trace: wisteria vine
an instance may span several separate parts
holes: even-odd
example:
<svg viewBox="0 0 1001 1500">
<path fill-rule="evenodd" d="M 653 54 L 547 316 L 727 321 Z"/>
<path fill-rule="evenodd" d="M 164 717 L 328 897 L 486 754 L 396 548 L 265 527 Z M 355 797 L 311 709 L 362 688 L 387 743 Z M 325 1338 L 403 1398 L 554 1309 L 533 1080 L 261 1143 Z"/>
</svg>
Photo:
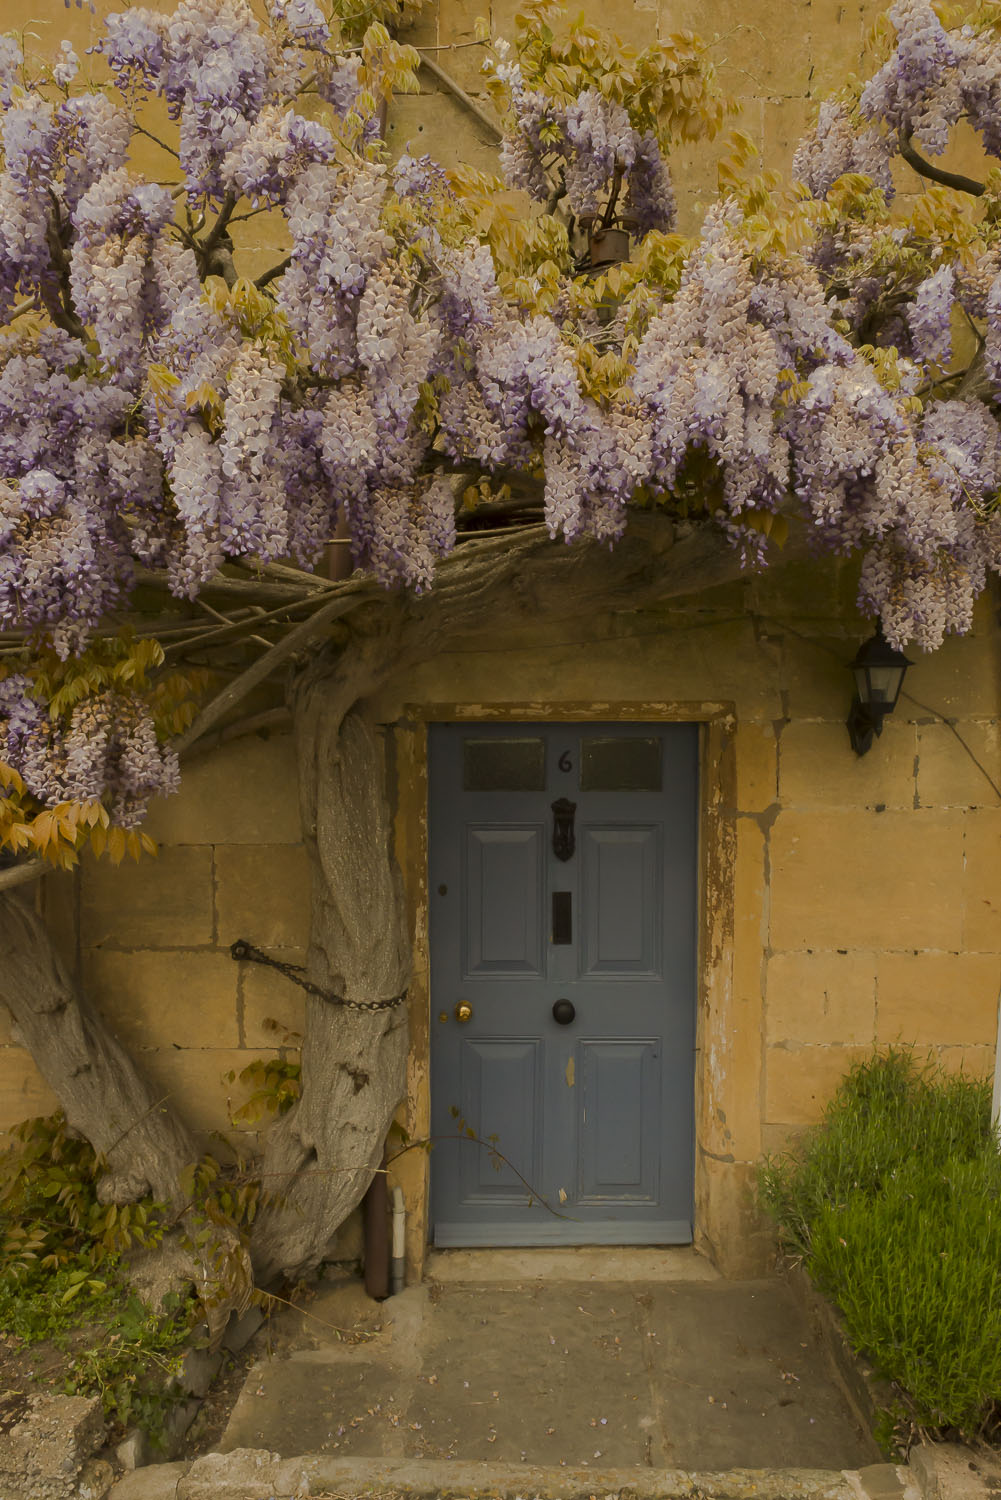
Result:
<svg viewBox="0 0 1001 1500">
<path fill-rule="evenodd" d="M 347 522 L 354 561 L 389 587 L 427 588 L 456 539 L 456 479 L 520 470 L 542 479 L 550 534 L 615 541 L 636 499 L 668 506 L 682 493 L 757 555 L 773 514 L 800 514 L 822 547 L 862 553 L 861 601 L 894 643 L 936 647 L 947 631 L 968 629 L 974 600 L 1000 562 L 1001 271 L 995 214 L 976 224 L 960 244 L 890 215 L 898 150 L 941 154 L 959 117 L 970 119 L 989 153 L 1001 153 L 1001 40 L 988 18 L 949 30 L 927 0 L 895 0 L 889 56 L 864 88 L 827 104 L 794 163 L 805 194 L 790 212 L 812 227 L 805 248 L 760 246 L 739 193 L 715 203 L 681 258 L 675 281 L 625 274 L 614 313 L 566 250 L 557 297 L 531 306 L 445 171 L 406 153 L 391 167 L 379 136 L 376 74 L 381 61 L 399 83 L 416 60 L 378 27 L 352 51 L 311 0 L 274 0 L 267 24 L 242 0 L 184 0 L 171 16 L 138 7 L 110 17 L 94 51 L 112 84 L 95 89 L 71 48 L 35 78 L 10 37 L 0 41 L 0 627 L 67 660 L 84 651 L 129 600 L 139 566 L 163 569 L 175 594 L 193 599 L 227 559 L 294 560 L 308 568 L 339 524 Z M 676 220 L 666 133 L 583 67 L 577 92 L 553 92 L 529 47 L 514 57 L 499 47 L 491 76 L 509 113 L 499 161 L 507 182 L 579 225 L 619 223 L 652 245 Z M 104 799 L 116 827 L 136 827 L 151 795 L 173 789 L 178 769 L 144 700 L 121 685 L 52 717 L 22 660 L 0 668 L 0 755 L 41 805 Z M 161 99 L 176 130 L 177 188 L 140 178 L 128 161 L 149 100 Z M 263 209 L 281 218 L 289 253 L 256 283 L 240 275 L 230 225 Z M 711 80 L 692 41 L 678 42 L 672 59 L 710 99 Z M 614 389 L 592 372 L 608 356 L 618 360 Z M 958 371 L 957 318 L 973 356 Z"/>
</svg>

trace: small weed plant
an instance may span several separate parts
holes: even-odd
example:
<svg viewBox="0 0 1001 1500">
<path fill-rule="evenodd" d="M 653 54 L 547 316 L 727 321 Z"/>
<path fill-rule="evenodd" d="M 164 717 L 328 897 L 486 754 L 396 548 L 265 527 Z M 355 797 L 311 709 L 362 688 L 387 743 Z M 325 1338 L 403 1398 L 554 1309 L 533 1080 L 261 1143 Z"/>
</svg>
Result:
<svg viewBox="0 0 1001 1500">
<path fill-rule="evenodd" d="M 123 1206 L 101 1203 L 96 1192 L 102 1163 L 86 1142 L 68 1133 L 62 1114 L 25 1122 L 15 1130 L 16 1143 L 0 1157 L 0 1329 L 28 1345 L 48 1341 L 60 1352 L 60 1379 L 65 1392 L 100 1395 L 106 1418 L 119 1430 L 139 1424 L 156 1440 L 162 1433 L 167 1407 L 181 1395 L 169 1385 L 190 1335 L 196 1306 L 190 1300 L 167 1298 L 163 1313 L 152 1312 L 132 1293 L 120 1269 L 120 1256 L 132 1248 L 158 1245 L 167 1223 L 163 1208 L 149 1200 Z"/>
<path fill-rule="evenodd" d="M 786 1250 L 801 1258 L 814 1283 L 840 1308 L 849 1338 L 904 1394 L 903 1425 L 945 1436 L 996 1438 L 1001 1430 L 1001 1155 L 991 1118 L 989 1085 L 918 1063 L 909 1052 L 895 1049 L 853 1066 L 819 1124 L 788 1155 L 767 1161 L 760 1178 L 763 1201 L 778 1222 Z"/>
</svg>

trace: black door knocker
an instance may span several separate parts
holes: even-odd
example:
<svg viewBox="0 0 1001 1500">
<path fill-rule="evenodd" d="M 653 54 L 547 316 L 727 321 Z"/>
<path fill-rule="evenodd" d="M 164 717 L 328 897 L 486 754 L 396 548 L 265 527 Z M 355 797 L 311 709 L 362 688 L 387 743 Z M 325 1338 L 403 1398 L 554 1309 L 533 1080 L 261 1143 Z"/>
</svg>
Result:
<svg viewBox="0 0 1001 1500">
<path fill-rule="evenodd" d="M 559 798 L 551 804 L 554 817 L 553 830 L 553 852 L 557 859 L 566 862 L 574 855 L 575 848 L 574 816 L 577 805 L 565 798 Z"/>
</svg>

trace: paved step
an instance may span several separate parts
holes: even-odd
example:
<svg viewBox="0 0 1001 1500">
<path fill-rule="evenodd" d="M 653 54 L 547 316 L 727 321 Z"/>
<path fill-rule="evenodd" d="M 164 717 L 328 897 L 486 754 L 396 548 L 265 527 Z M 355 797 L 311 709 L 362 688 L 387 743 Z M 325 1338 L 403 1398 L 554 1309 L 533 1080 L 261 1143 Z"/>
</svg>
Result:
<svg viewBox="0 0 1001 1500">
<path fill-rule="evenodd" d="M 218 1448 L 265 1449 L 289 1458 L 304 1452 L 339 1458 L 467 1461 L 560 1467 L 725 1471 L 734 1467 L 839 1470 L 878 1462 L 879 1451 L 808 1319 L 785 1284 L 779 1281 L 462 1283 L 412 1288 L 383 1305 L 384 1327 L 354 1345 L 321 1337 L 319 1348 L 295 1350 L 285 1359 L 262 1359 L 250 1371 Z"/>
<path fill-rule="evenodd" d="M 108 1500 L 307 1500 L 363 1500 L 567 1500 L 731 1500 L 922 1500 L 905 1467 L 877 1465 L 856 1471 L 798 1469 L 703 1471 L 609 1467 L 581 1468 L 403 1459 L 389 1460 L 333 1459 L 313 1454 L 286 1461 L 260 1450 L 238 1450 L 229 1454 L 210 1454 L 190 1464 L 138 1470 L 114 1487 Z"/>
</svg>

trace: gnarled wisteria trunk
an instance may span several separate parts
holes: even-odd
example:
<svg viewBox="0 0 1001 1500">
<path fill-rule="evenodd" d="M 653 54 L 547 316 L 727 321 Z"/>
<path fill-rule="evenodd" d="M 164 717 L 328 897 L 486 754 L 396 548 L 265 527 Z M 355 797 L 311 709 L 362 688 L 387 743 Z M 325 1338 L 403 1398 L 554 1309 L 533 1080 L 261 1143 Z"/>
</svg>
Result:
<svg viewBox="0 0 1001 1500">
<path fill-rule="evenodd" d="M 203 1226 L 181 1187 L 181 1173 L 199 1158 L 194 1138 L 167 1098 L 151 1084 L 67 972 L 29 895 L 0 890 L 0 1000 L 9 1010 L 16 1039 L 29 1050 L 47 1084 L 57 1094 L 70 1127 L 87 1139 L 106 1165 L 97 1187 L 102 1202 L 126 1205 L 148 1195 L 174 1210 L 175 1220 L 163 1244 L 170 1247 L 168 1282 L 189 1280 L 198 1289 L 211 1335 L 220 1335 L 233 1309 L 245 1307 L 252 1285 L 249 1261 L 234 1232 L 221 1224 L 213 1227 L 211 1245 L 200 1251 L 195 1237 Z M 134 1266 L 141 1290 L 150 1291 L 154 1302 L 168 1287 L 149 1263 L 167 1256 L 140 1251 Z"/>
<path fill-rule="evenodd" d="M 307 965 L 310 981 L 348 1005 L 307 993 L 300 1101 L 270 1130 L 262 1166 L 265 1203 L 255 1222 L 251 1248 L 256 1277 L 265 1285 L 283 1276 L 296 1279 L 311 1273 L 323 1259 L 332 1235 L 364 1193 L 377 1166 L 394 1110 L 403 1096 L 408 1032 L 405 994 L 410 978 L 410 956 L 402 883 L 392 852 L 392 831 L 384 785 L 384 764 L 380 738 L 370 719 L 357 708 L 346 714 L 325 673 L 315 669 L 299 684 L 294 700 L 304 837 L 313 866 L 312 929 Z"/>
</svg>

